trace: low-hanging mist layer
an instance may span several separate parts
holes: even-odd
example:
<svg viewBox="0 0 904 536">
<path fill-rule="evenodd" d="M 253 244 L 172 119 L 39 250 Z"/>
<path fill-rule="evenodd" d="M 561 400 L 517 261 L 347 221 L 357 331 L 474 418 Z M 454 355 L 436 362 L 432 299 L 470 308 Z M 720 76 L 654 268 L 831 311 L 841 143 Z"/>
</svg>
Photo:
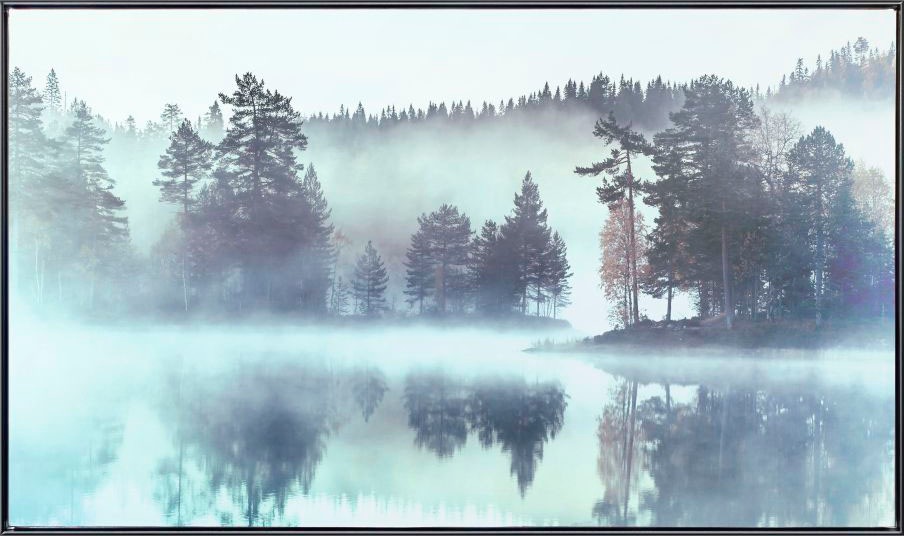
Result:
<svg viewBox="0 0 904 536">
<path fill-rule="evenodd" d="M 419 217 L 450 203 L 470 218 L 472 232 L 478 232 L 485 219 L 499 222 L 511 212 L 513 198 L 525 173 L 530 170 L 548 213 L 549 227 L 559 232 L 568 248 L 568 260 L 573 271 L 571 304 L 561 315 L 583 330 L 596 331 L 610 325 L 605 315 L 609 307 L 600 288 L 599 232 L 609 212 L 593 195 L 599 180 L 575 176 L 574 165 L 602 159 L 607 150 L 591 134 L 594 123 L 608 108 L 624 121 L 632 120 L 649 137 L 668 124 L 668 114 L 681 106 L 683 86 L 651 82 L 644 92 L 637 81 L 614 81 L 600 74 L 586 86 L 570 81 L 553 92 L 548 86 L 517 101 L 471 110 L 471 104 L 453 103 L 449 109 L 432 105 L 425 111 L 385 109 L 379 118 L 361 110 L 330 116 L 315 113 L 302 128 L 309 141 L 298 161 L 315 165 L 331 212 L 330 222 L 347 240 L 336 265 L 345 265 L 346 280 L 351 279 L 350 267 L 367 241 L 372 241 L 387 265 L 389 302 L 404 311 L 405 259 Z M 858 42 L 853 55 L 850 46 L 830 55 L 832 60 L 818 64 L 812 75 L 799 64 L 792 77 L 764 104 L 800 118 L 802 134 L 824 124 L 844 146 L 848 154 L 893 175 L 893 128 L 891 101 L 852 98 L 851 90 L 883 93 L 887 55 Z M 167 106 L 165 125 L 150 123 L 140 132 L 132 121 L 112 129 L 112 140 L 104 152 L 107 167 L 116 184 L 112 191 L 125 201 L 132 243 L 140 256 L 151 255 L 178 212 L 178 207 L 159 203 L 157 160 L 167 147 L 166 133 L 182 118 L 177 106 Z M 48 135 L 65 135 L 67 117 L 45 113 Z M 795 101 L 795 96 L 809 92 L 848 92 L 846 99 Z M 663 314 L 663 302 L 641 296 L 641 310 L 652 319 Z M 641 157 L 635 161 L 635 175 L 648 181 L 655 177 L 648 159 Z M 692 315 L 687 294 L 675 297 L 675 315 Z M 49 108 L 60 109 L 59 88 L 48 82 Z M 638 202 L 638 210 L 652 223 L 656 211 Z M 221 134 L 208 128 L 204 134 L 215 142 Z M 41 292 L 48 286 L 41 275 Z"/>
</svg>

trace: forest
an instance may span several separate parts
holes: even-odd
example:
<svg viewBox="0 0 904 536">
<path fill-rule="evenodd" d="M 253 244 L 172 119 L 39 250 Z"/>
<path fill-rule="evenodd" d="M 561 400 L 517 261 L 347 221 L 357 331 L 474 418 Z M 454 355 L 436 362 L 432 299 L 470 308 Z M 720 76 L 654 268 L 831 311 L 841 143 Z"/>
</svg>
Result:
<svg viewBox="0 0 904 536">
<path fill-rule="evenodd" d="M 565 163 L 577 180 L 596 180 L 598 202 L 608 209 L 600 240 L 599 280 L 615 327 L 629 327 L 647 320 L 638 305 L 642 294 L 668 302 L 665 321 L 672 321 L 672 301 L 677 292 L 690 295 L 699 318 L 720 318 L 729 329 L 737 318 L 756 320 L 893 317 L 894 276 L 894 199 L 890 185 L 877 169 L 854 163 L 839 140 L 823 126 L 804 133 L 791 115 L 771 112 L 763 105 L 829 93 L 858 98 L 889 98 L 894 88 L 894 48 L 882 53 L 861 39 L 819 59 L 812 72 L 801 60 L 776 89 L 744 88 L 713 74 L 684 83 L 614 79 L 600 73 L 588 83 L 573 81 L 498 103 L 430 103 L 426 110 L 385 108 L 377 115 L 342 107 L 337 114 L 302 114 L 287 97 L 253 74 L 235 75 L 235 87 L 219 95 L 202 118 L 187 118 L 177 103 L 166 104 L 159 119 L 139 128 L 132 117 L 113 126 L 81 99 L 68 99 L 54 70 L 49 73 L 42 92 L 19 67 L 9 74 L 9 205 L 10 283 L 20 302 L 37 311 L 54 310 L 92 317 L 217 315 L 230 317 L 256 312 L 324 317 L 449 316 L 528 316 L 557 318 L 570 303 L 572 270 L 564 237 L 549 224 L 540 189 L 527 169 L 508 213 L 480 223 L 470 221 L 467 207 L 443 202 L 432 211 L 408 216 L 416 230 L 406 240 L 400 301 L 387 291 L 391 277 L 375 235 L 356 249 L 335 220 L 314 164 L 300 162 L 311 140 L 326 138 L 350 150 L 397 128 L 463 130 L 519 119 L 548 125 L 576 109 L 599 118 L 588 135 L 599 139 L 598 161 Z M 112 149 L 119 159 L 159 148 L 152 184 L 175 218 L 145 255 L 132 247 L 128 209 L 105 155 Z M 640 161 L 652 164 L 653 176 L 634 175 Z"/>
</svg>

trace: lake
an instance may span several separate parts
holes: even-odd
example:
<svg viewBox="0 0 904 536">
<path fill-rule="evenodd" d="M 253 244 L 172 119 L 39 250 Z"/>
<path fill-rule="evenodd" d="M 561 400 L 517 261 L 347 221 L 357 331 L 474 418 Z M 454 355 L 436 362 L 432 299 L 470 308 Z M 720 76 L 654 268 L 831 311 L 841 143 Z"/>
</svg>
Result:
<svg viewBox="0 0 904 536">
<path fill-rule="evenodd" d="M 894 525 L 894 355 L 840 351 L 755 359 L 736 356 L 602 355 L 527 353 L 521 351 L 547 334 L 423 328 L 361 329 L 219 327 L 103 328 L 47 327 L 36 324 L 10 330 L 10 521 L 13 526 L 587 526 L 790 527 L 830 526 L 889 527 Z M 547 335 L 567 340 L 572 333 Z"/>
</svg>

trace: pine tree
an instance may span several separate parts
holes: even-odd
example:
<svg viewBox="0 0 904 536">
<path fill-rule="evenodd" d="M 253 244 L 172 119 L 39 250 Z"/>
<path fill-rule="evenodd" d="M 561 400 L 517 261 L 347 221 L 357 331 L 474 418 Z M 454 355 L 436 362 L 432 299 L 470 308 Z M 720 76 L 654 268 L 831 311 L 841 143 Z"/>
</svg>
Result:
<svg viewBox="0 0 904 536">
<path fill-rule="evenodd" d="M 355 277 L 353 283 L 353 291 L 360 313 L 369 316 L 377 315 L 386 309 L 385 291 L 388 283 L 388 275 L 383 261 L 369 240 L 363 253 L 357 260 L 355 268 Z"/>
<path fill-rule="evenodd" d="M 423 230 L 427 233 L 430 258 L 434 267 L 434 285 L 438 312 L 443 315 L 447 310 L 447 302 L 461 307 L 468 289 L 467 271 L 471 234 L 470 219 L 453 205 L 443 204 L 438 210 L 433 212 L 425 218 Z"/>
<path fill-rule="evenodd" d="M 194 191 L 198 182 L 206 177 L 212 165 L 211 159 L 213 147 L 210 143 L 202 139 L 193 128 L 189 120 L 185 119 L 179 127 L 170 137 L 170 145 L 157 163 L 163 178 L 154 180 L 153 184 L 161 190 L 161 201 L 181 206 L 182 210 L 180 221 L 180 227 L 182 231 L 182 241 L 180 265 L 184 310 L 188 312 L 190 304 L 190 277 L 188 263 L 188 240 L 186 236 L 190 222 L 189 218 L 195 199 Z"/>
<path fill-rule="evenodd" d="M 191 210 L 197 183 L 206 177 L 212 166 L 212 159 L 213 146 L 199 136 L 197 131 L 193 129 L 190 121 L 185 119 L 176 131 L 171 134 L 169 146 L 158 162 L 158 166 L 164 178 L 154 180 L 153 184 L 161 189 L 161 202 L 175 204 L 181 207 L 183 217 L 186 221 Z"/>
<path fill-rule="evenodd" d="M 514 254 L 511 241 L 503 240 L 499 226 L 491 220 L 487 220 L 473 241 L 470 271 L 472 286 L 475 296 L 475 306 L 478 311 L 491 314 L 500 314 L 510 312 L 516 299 L 520 297 L 514 263 Z"/>
<path fill-rule="evenodd" d="M 807 136 L 802 138 L 791 151 L 789 156 L 794 190 L 799 191 L 807 223 L 812 232 L 812 237 L 807 245 L 812 252 L 811 270 L 814 275 L 814 296 L 816 320 L 820 322 L 824 315 L 824 298 L 826 291 L 825 273 L 832 254 L 832 245 L 842 239 L 837 226 L 833 226 L 832 214 L 846 214 L 854 211 L 851 194 L 854 163 L 846 156 L 843 146 L 835 142 L 834 137 L 824 127 L 817 127 Z M 834 223 L 838 226 L 838 218 Z"/>
<path fill-rule="evenodd" d="M 221 110 L 217 101 L 214 101 L 205 114 L 203 122 L 204 126 L 203 134 L 206 139 L 219 141 L 223 136 L 224 123 Z"/>
<path fill-rule="evenodd" d="M 515 279 L 514 287 L 520 299 L 520 311 L 525 314 L 528 309 L 529 288 L 533 285 L 542 285 L 545 280 L 546 264 L 542 257 L 547 250 L 550 239 L 550 230 L 547 224 L 547 211 L 543 206 L 537 185 L 528 170 L 523 180 L 520 193 L 516 193 L 514 201 L 515 206 L 511 216 L 506 216 L 505 221 L 500 230 L 500 239 L 509 257 L 507 262 L 511 268 L 511 274 Z"/>
<path fill-rule="evenodd" d="M 428 299 L 434 289 L 434 278 L 435 274 L 434 263 L 432 258 L 429 238 L 427 229 L 428 223 L 425 214 L 418 218 L 419 229 L 411 236 L 411 244 L 406 254 L 406 260 L 404 264 L 406 268 L 406 288 L 405 293 L 408 297 L 407 302 L 411 305 L 417 303 L 419 315 L 424 313 L 424 301 Z"/>
<path fill-rule="evenodd" d="M 54 194 L 64 193 L 62 188 L 54 191 L 48 183 L 48 172 L 47 159 L 50 154 L 50 148 L 44 134 L 41 116 L 43 110 L 41 97 L 31 84 L 32 79 L 17 67 L 10 73 L 8 92 L 8 166 L 9 218 L 11 243 L 9 247 L 11 278 L 15 290 L 23 282 L 22 278 L 32 256 L 35 268 L 34 284 L 36 301 L 40 303 L 42 296 L 42 275 L 43 251 L 49 250 L 48 236 L 49 230 L 40 228 L 49 220 Z M 34 251 L 26 254 L 26 248 Z"/>
<path fill-rule="evenodd" d="M 250 72 L 236 77 L 236 89 L 230 96 L 220 93 L 220 101 L 231 106 L 233 111 L 226 134 L 218 147 L 220 169 L 234 193 L 236 215 L 235 239 L 242 265 L 245 292 L 250 293 L 254 299 L 263 298 L 266 304 L 293 307 L 299 303 L 297 275 L 299 268 L 290 266 L 309 242 L 310 233 L 306 226 L 311 220 L 311 207 L 303 192 L 302 182 L 297 175 L 300 169 L 295 152 L 306 149 L 307 139 L 301 132 L 300 115 L 291 106 L 291 99 L 268 89 Z"/>
<path fill-rule="evenodd" d="M 729 81 L 710 75 L 695 80 L 685 91 L 685 102 L 681 110 L 670 115 L 675 127 L 669 131 L 674 144 L 687 156 L 684 173 L 688 180 L 685 203 L 687 219 L 693 229 L 688 236 L 690 254 L 704 261 L 696 263 L 697 281 L 716 281 L 721 270 L 723 311 L 727 328 L 733 326 L 734 306 L 732 288 L 734 266 L 739 253 L 732 254 L 730 250 L 739 251 L 745 231 L 755 226 L 752 212 L 761 193 L 757 172 L 753 166 L 754 158 L 751 134 L 759 124 L 748 91 L 737 87 Z"/>
<path fill-rule="evenodd" d="M 84 101 L 77 101 L 73 107 L 73 122 L 66 130 L 64 156 L 71 179 L 81 193 L 81 200 L 77 206 L 74 221 L 81 267 L 88 278 L 88 286 L 86 300 L 89 309 L 94 307 L 98 279 L 102 277 L 112 277 L 128 245 L 128 218 L 120 215 L 125 206 L 125 202 L 113 193 L 115 182 L 108 174 L 104 167 L 103 147 L 108 141 L 103 130 L 94 124 L 94 119 Z"/>
<path fill-rule="evenodd" d="M 567 249 L 564 240 L 558 232 L 554 232 L 552 236 L 551 242 L 549 250 L 550 254 L 550 266 L 546 290 L 551 302 L 552 314 L 553 318 L 557 318 L 559 309 L 570 304 L 570 296 L 571 288 L 569 280 L 572 274 L 570 265 L 567 260 Z"/>
<path fill-rule="evenodd" d="M 653 159 L 653 169 L 657 176 L 657 180 L 646 185 L 645 203 L 658 209 L 658 214 L 654 221 L 655 227 L 647 238 L 649 246 L 646 250 L 648 269 L 646 276 L 641 282 L 644 291 L 656 298 L 666 297 L 667 307 L 665 321 L 671 321 L 672 311 L 672 303 L 676 289 L 683 287 L 689 261 L 687 252 L 688 228 L 686 215 L 683 210 L 687 199 L 688 177 L 684 166 L 685 156 L 672 137 L 673 132 L 666 131 L 656 135 Z"/>
<path fill-rule="evenodd" d="M 169 103 L 164 106 L 164 110 L 162 111 L 160 116 L 161 122 L 167 133 L 171 133 L 175 131 L 177 127 L 182 121 L 183 115 L 180 107 L 177 104 Z"/>
<path fill-rule="evenodd" d="M 314 166 L 310 163 L 303 178 L 301 188 L 309 212 L 303 224 L 306 234 L 305 254 L 302 259 L 303 265 L 301 281 L 301 305 L 305 310 L 320 312 L 324 311 L 327 291 L 329 287 L 331 267 L 337 253 L 331 241 L 335 229 L 329 221 L 331 213 Z"/>
<path fill-rule="evenodd" d="M 643 135 L 632 130 L 630 125 L 620 127 L 611 111 L 606 121 L 601 119 L 596 122 L 593 134 L 607 146 L 616 144 L 617 148 L 611 149 L 611 156 L 604 161 L 595 163 L 588 167 L 575 167 L 575 173 L 584 176 L 596 176 L 606 173 L 601 186 L 597 188 L 597 194 L 600 202 L 610 207 L 623 199 L 627 200 L 629 223 L 626 230 L 629 234 L 630 252 L 636 251 L 635 245 L 636 241 L 634 220 L 635 214 L 634 193 L 643 189 L 643 182 L 635 178 L 631 166 L 633 158 L 652 154 L 652 148 L 647 142 Z M 637 259 L 631 258 L 631 282 L 633 306 L 632 317 L 635 324 L 639 321 Z"/>
<path fill-rule="evenodd" d="M 59 84 L 59 81 L 54 69 L 51 69 L 46 79 L 45 90 L 43 95 L 44 103 L 48 111 L 50 111 L 55 114 L 60 114 L 62 111 L 62 97 Z"/>
</svg>

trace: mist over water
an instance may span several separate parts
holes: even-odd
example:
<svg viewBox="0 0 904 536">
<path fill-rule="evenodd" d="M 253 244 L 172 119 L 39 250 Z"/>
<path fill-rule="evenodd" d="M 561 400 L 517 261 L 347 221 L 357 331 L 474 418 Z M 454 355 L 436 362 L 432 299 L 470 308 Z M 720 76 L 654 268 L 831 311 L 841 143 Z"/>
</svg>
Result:
<svg viewBox="0 0 904 536">
<path fill-rule="evenodd" d="M 608 305 L 599 284 L 599 234 L 609 210 L 597 201 L 598 178 L 575 176 L 574 167 L 603 159 L 608 154 L 591 132 L 598 117 L 588 112 L 559 113 L 545 122 L 537 119 L 490 122 L 462 130 L 420 125 L 416 128 L 398 128 L 363 140 L 347 139 L 320 125 L 302 127 L 309 138 L 309 148 L 299 155 L 301 163 L 315 166 L 332 212 L 331 222 L 351 240 L 340 256 L 340 264 L 350 264 L 366 242 L 372 239 L 386 262 L 390 278 L 389 297 L 401 311 L 407 309 L 404 300 L 405 253 L 420 215 L 435 210 L 443 203 L 452 203 L 470 217 L 472 229 L 478 229 L 488 218 L 500 223 L 511 211 L 512 201 L 526 171 L 531 171 L 549 214 L 549 225 L 564 237 L 572 270 L 572 303 L 560 315 L 585 335 L 609 330 Z M 772 112 L 785 112 L 800 122 L 802 135 L 821 125 L 830 129 L 852 158 L 881 169 L 890 182 L 894 174 L 894 102 L 839 99 L 813 99 L 803 102 L 765 104 Z M 145 255 L 160 237 L 178 210 L 158 202 L 159 192 L 153 184 L 156 162 L 166 143 L 157 148 L 142 144 L 139 151 L 113 144 L 108 151 L 111 174 L 121 178 L 116 190 L 127 203 L 133 244 Z M 665 315 L 665 301 L 641 295 L 640 310 L 654 320 Z M 673 305 L 676 316 L 694 316 L 689 296 L 679 293 Z M 649 180 L 656 178 L 647 159 L 639 158 L 634 169 L 638 176 Z M 651 226 L 656 215 L 653 209 L 640 202 L 638 208 Z M 650 140 L 656 132 L 642 132 Z"/>
<path fill-rule="evenodd" d="M 664 355 L 525 354 L 521 350 L 541 336 L 567 341 L 574 333 L 501 333 L 476 329 L 405 328 L 354 330 L 186 327 L 97 329 L 56 326 L 53 337 L 38 337 L 45 327 L 18 325 L 11 335 L 11 521 L 13 525 L 390 526 L 660 525 L 665 526 L 890 526 L 893 522 L 894 367 L 889 355 L 843 352 L 760 361 L 731 355 L 678 359 Z M 636 385 L 634 432 L 623 412 Z"/>
<path fill-rule="evenodd" d="M 15 71 L 20 164 L 11 196 L 12 221 L 9 370 L 9 518 L 12 526 L 379 527 L 505 526 L 656 527 L 891 527 L 895 522 L 895 359 L 888 292 L 895 284 L 885 214 L 887 190 L 874 186 L 866 209 L 844 197 L 827 223 L 807 195 L 781 197 L 812 187 L 799 172 L 805 166 L 822 181 L 823 161 L 786 160 L 771 179 L 762 169 L 734 181 L 740 195 L 721 197 L 722 218 L 748 219 L 743 201 L 771 197 L 728 241 L 725 221 L 709 220 L 716 205 L 696 202 L 728 192 L 723 178 L 737 172 L 719 156 L 655 176 L 650 160 L 633 152 L 633 176 L 665 185 L 658 206 L 702 234 L 675 232 L 670 257 L 657 257 L 680 285 L 665 323 L 666 300 L 650 298 L 665 275 L 629 268 L 631 254 L 607 276 L 609 300 L 600 288 L 601 229 L 610 214 L 596 194 L 602 177 L 577 176 L 575 169 L 609 158 L 611 149 L 593 135 L 598 108 L 628 115 L 649 142 L 694 88 L 604 78 L 548 88 L 506 109 L 431 103 L 423 117 L 381 119 L 375 108 L 332 120 L 310 118 L 300 127 L 282 124 L 280 115 L 310 117 L 319 91 L 351 84 L 341 75 L 292 81 L 269 76 L 276 53 L 258 61 L 229 98 L 235 55 L 216 77 L 184 81 L 185 95 L 165 96 L 170 115 L 143 125 L 95 115 L 107 87 L 70 104 L 72 93 L 42 98 L 39 70 Z M 894 51 L 871 51 L 864 42 L 846 47 L 841 65 L 799 78 L 749 100 L 713 100 L 703 112 L 715 131 L 749 105 L 791 115 L 805 137 L 821 125 L 832 132 L 797 146 L 826 148 L 895 177 L 894 102 L 880 99 L 893 87 Z M 173 205 L 174 182 L 161 202 L 161 161 L 174 127 L 195 138 L 208 165 L 179 207 Z M 238 103 L 267 74 L 270 108 L 265 136 L 255 123 L 228 122 L 254 106 Z M 473 240 L 487 219 L 501 224 L 513 213 L 517 191 L 534 204 L 511 238 Z M 422 256 L 411 287 L 429 288 L 425 310 L 405 301 L 408 249 Z M 222 116 L 197 117 L 193 107 L 217 97 L 205 84 L 223 78 Z M 237 165 L 287 128 L 293 139 L 271 146 L 269 164 Z M 380 262 L 364 265 L 378 251 L 388 274 L 385 302 L 370 308 L 370 287 L 382 285 Z M 695 165 L 714 169 L 709 182 L 682 190 L 669 175 L 700 182 Z M 832 224 L 831 263 L 811 229 Z M 640 281 L 639 313 L 628 319 L 629 280 Z M 637 197 L 637 209 L 651 230 L 659 211 Z M 757 159 L 734 152 L 753 168 L 775 155 L 757 145 Z M 618 237 L 607 235 L 607 252 L 628 242 L 624 220 Z M 846 160 L 834 168 L 846 188 L 854 179 Z M 367 105 L 384 89 L 353 87 Z M 98 247 L 98 236 L 113 229 L 124 239 Z M 255 140 L 233 146 L 218 139 L 226 133 Z M 571 284 L 571 304 L 558 308 L 565 280 Z M 401 85 L 409 80 L 380 65 L 380 74 Z M 407 76 L 420 83 L 429 78 L 412 63 Z M 82 162 L 83 133 L 96 151 Z M 703 71 L 721 63 L 690 55 Z M 688 129 L 684 157 L 699 149 Z M 424 230 L 426 246 L 417 253 L 413 234 Z M 77 139 L 66 128 L 78 120 L 84 129 Z M 261 174 L 273 192 L 258 196 Z M 444 256 L 457 238 L 462 254 Z M 45 168 L 27 159 L 41 150 Z M 549 74 L 536 65 L 538 87 Z M 427 225 L 418 216 L 443 212 Z M 753 196 L 741 189 L 754 176 Z"/>
</svg>

